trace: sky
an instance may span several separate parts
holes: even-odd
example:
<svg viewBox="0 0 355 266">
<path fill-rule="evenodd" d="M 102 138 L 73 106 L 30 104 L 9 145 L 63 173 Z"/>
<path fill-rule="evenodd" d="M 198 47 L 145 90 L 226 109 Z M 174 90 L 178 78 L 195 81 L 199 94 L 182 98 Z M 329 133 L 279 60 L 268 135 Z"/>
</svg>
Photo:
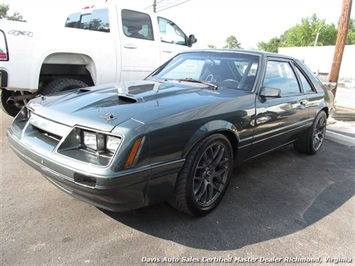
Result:
<svg viewBox="0 0 355 266">
<path fill-rule="evenodd" d="M 325 19 L 327 24 L 334 23 L 337 27 L 341 12 L 343 0 L 189 0 L 187 2 L 158 13 L 158 15 L 168 18 L 173 21 L 188 35 L 194 33 L 198 40 L 196 48 L 202 48 L 213 45 L 220 49 L 226 44 L 226 40 L 231 34 L 235 36 L 243 48 L 250 49 L 257 49 L 257 43 L 262 41 L 267 42 L 274 37 L 278 37 L 290 28 L 301 23 L 302 18 L 309 18 L 315 13 L 319 19 Z M 57 26 L 62 27 L 68 14 L 85 6 L 103 2 L 100 0 L 1 0 L 1 3 L 10 5 L 10 14 L 16 11 L 23 15 L 24 19 L 43 28 L 53 28 Z M 134 7 L 143 10 L 153 4 L 153 0 L 131 0 L 126 2 L 128 7 Z M 355 18 L 355 11 L 353 10 L 351 18 Z M 43 25 L 44 20 L 49 22 Z"/>
</svg>

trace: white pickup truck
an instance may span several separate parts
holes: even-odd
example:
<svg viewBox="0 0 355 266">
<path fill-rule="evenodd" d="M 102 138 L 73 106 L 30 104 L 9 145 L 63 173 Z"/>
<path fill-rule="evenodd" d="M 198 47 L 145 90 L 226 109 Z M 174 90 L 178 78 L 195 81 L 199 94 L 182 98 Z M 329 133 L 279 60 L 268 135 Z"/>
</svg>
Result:
<svg viewBox="0 0 355 266">
<path fill-rule="evenodd" d="M 38 94 L 43 95 L 65 90 L 89 86 L 144 78 L 157 67 L 179 52 L 186 49 L 197 41 L 194 35 L 187 36 L 175 23 L 168 19 L 156 15 L 125 8 L 115 1 L 107 1 L 103 4 L 87 7 L 76 13 L 69 15 L 62 29 L 47 31 L 33 29 L 26 23 L 0 20 L 0 63 L 1 109 L 10 115 L 15 116 L 26 101 Z"/>
</svg>

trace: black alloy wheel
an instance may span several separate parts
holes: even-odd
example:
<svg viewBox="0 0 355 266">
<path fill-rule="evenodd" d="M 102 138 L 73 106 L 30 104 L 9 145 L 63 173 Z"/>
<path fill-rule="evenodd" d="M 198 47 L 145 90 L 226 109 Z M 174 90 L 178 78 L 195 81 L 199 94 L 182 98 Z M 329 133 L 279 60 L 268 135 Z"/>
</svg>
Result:
<svg viewBox="0 0 355 266">
<path fill-rule="evenodd" d="M 314 121 L 312 126 L 308 129 L 306 133 L 299 138 L 294 144 L 295 149 L 300 152 L 307 154 L 312 155 L 316 154 L 320 149 L 325 139 L 327 122 L 327 117 L 325 112 L 324 111 L 320 111 L 316 117 Z"/>
<path fill-rule="evenodd" d="M 214 134 L 200 141 L 191 151 L 187 158 L 184 166 L 179 175 L 174 195 L 170 203 L 174 207 L 186 213 L 198 216 L 202 216 L 207 214 L 217 207 L 221 201 L 227 189 L 230 179 L 231 173 L 233 169 L 233 154 L 231 146 L 227 138 L 221 134 Z"/>
<path fill-rule="evenodd" d="M 318 151 L 322 145 L 324 141 L 325 137 L 326 131 L 327 120 L 325 115 L 324 112 L 322 112 L 324 115 L 320 115 L 319 118 L 316 123 L 313 134 L 313 140 L 312 142 L 314 151 Z"/>
</svg>

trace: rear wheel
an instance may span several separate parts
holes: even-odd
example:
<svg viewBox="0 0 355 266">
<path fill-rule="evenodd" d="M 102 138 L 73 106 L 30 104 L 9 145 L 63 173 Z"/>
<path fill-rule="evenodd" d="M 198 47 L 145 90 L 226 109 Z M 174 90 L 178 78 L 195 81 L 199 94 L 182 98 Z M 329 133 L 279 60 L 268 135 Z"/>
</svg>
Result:
<svg viewBox="0 0 355 266">
<path fill-rule="evenodd" d="M 86 87 L 89 85 L 84 82 L 80 80 L 68 78 L 59 78 L 61 79 L 56 79 L 52 81 L 42 88 L 39 93 L 43 95 L 47 95 L 62 91 L 80 88 Z M 21 108 L 25 105 L 26 101 L 32 98 L 31 95 L 24 100 L 14 100 L 8 101 L 9 97 L 14 96 L 18 96 L 22 94 L 17 91 L 9 91 L 1 88 L 0 93 L 1 99 L 1 103 L 0 108 L 6 113 L 13 117 L 17 115 Z M 29 94 L 31 93 L 26 93 Z"/>
<path fill-rule="evenodd" d="M 327 118 L 326 114 L 324 111 L 320 111 L 322 112 L 319 112 L 314 121 L 313 125 L 308 129 L 306 133 L 297 140 L 294 144 L 295 149 L 300 152 L 311 155 L 316 154 L 320 149 L 324 141 L 326 132 Z"/>
<path fill-rule="evenodd" d="M 233 157 L 232 148 L 227 138 L 221 134 L 214 134 L 200 141 L 191 151 L 187 158 L 184 166 L 179 175 L 174 194 L 169 203 L 175 208 L 185 213 L 197 216 L 202 216 L 207 214 L 216 208 L 221 201 L 227 189 L 233 167 Z"/>
<path fill-rule="evenodd" d="M 50 82 L 40 90 L 40 93 L 44 95 L 52 94 L 58 92 L 63 91 L 80 88 L 86 87 L 89 85 L 84 82 L 80 80 L 69 78 L 59 78 L 61 79 L 56 79 Z"/>
</svg>

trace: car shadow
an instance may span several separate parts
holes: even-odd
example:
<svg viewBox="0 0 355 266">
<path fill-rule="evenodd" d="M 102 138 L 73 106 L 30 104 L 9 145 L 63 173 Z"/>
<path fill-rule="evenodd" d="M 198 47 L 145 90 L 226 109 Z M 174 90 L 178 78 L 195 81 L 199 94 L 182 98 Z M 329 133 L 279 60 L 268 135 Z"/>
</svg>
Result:
<svg viewBox="0 0 355 266">
<path fill-rule="evenodd" d="M 298 153 L 290 146 L 281 149 L 249 161 L 235 169 L 227 194 L 217 209 L 208 215 L 201 218 L 191 217 L 175 210 L 166 204 L 162 204 L 124 213 L 103 212 L 117 221 L 147 234 L 194 248 L 209 250 L 230 250 L 240 248 L 244 246 L 280 237 L 297 232 L 320 220 L 337 209 L 355 194 L 354 179 L 355 168 L 354 159 L 348 155 L 353 153 L 353 149 L 327 141 L 317 156 L 309 156 Z"/>
</svg>

